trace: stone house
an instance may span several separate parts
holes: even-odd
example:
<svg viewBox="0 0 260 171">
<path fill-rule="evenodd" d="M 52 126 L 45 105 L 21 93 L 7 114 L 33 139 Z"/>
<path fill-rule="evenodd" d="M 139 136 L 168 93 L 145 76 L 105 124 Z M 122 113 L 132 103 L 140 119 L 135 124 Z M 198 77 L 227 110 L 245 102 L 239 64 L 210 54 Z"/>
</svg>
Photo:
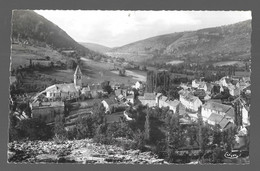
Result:
<svg viewBox="0 0 260 171">
<path fill-rule="evenodd" d="M 156 106 L 156 95 L 153 93 L 144 93 L 144 96 L 138 96 L 138 100 L 144 105 L 148 105 L 149 107 Z"/>
<path fill-rule="evenodd" d="M 216 114 L 220 115 L 224 117 L 231 122 L 234 123 L 234 115 L 235 117 L 234 108 L 231 106 L 219 103 L 213 101 L 209 101 L 202 105 L 202 107 L 201 112 L 203 120 L 205 121 L 209 120 L 208 119 L 213 113 Z M 214 114 L 213 116 L 215 116 Z"/>
<path fill-rule="evenodd" d="M 135 102 L 134 95 L 130 95 L 126 97 L 126 100 L 132 104 L 136 103 Z"/>
<path fill-rule="evenodd" d="M 50 102 L 42 102 L 36 101 L 31 103 L 30 102 L 31 113 L 31 117 L 34 118 L 38 118 L 48 123 L 53 122 L 54 122 L 56 116 L 64 113 L 64 102 L 60 101 Z"/>
<path fill-rule="evenodd" d="M 34 97 L 34 101 L 37 100 L 38 97 L 42 95 L 46 96 L 44 97 L 50 100 L 65 99 L 70 99 L 79 98 L 80 92 L 80 90 L 82 86 L 82 73 L 78 65 L 77 67 L 74 74 L 74 83 L 70 83 L 56 84 L 53 85 L 48 87 L 43 91 L 39 93 Z"/>
<path fill-rule="evenodd" d="M 228 126 L 232 124 L 232 122 L 224 116 L 220 114 L 212 113 L 209 117 L 206 122 L 209 124 L 213 126 L 217 125 L 219 126 L 221 130 L 223 130 L 227 128 L 228 128 Z"/>
<path fill-rule="evenodd" d="M 156 95 L 157 100 L 157 104 L 159 108 L 165 107 L 169 107 L 169 109 L 173 111 L 175 114 L 177 106 L 179 105 L 180 101 L 176 100 L 167 100 L 169 99 L 165 96 L 161 95 L 157 96 Z"/>
<path fill-rule="evenodd" d="M 179 101 L 188 109 L 194 111 L 198 111 L 198 109 L 202 104 L 201 100 L 197 97 L 193 95 L 188 91 L 184 91 L 182 90 L 180 91 L 179 92 L 179 96 L 180 94 Z"/>
<path fill-rule="evenodd" d="M 114 98 L 108 98 L 110 99 L 105 99 L 101 102 L 105 108 L 105 113 L 110 114 L 114 112 L 116 107 L 118 106 L 118 103 L 116 99 Z"/>
</svg>

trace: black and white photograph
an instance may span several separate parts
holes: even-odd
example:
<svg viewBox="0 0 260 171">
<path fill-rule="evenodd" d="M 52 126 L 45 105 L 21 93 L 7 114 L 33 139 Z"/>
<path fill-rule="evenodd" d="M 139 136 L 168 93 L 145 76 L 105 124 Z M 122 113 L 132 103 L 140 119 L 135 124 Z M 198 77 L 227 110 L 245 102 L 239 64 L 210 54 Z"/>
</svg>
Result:
<svg viewBox="0 0 260 171">
<path fill-rule="evenodd" d="M 250 164 L 250 147 L 251 67 L 251 52 L 252 16 L 251 11 L 155 10 L 29 10 L 17 9 L 12 11 L 11 23 L 9 107 L 9 119 L 7 153 L 7 163 L 18 164 L 65 164 L 124 164 L 147 165 L 200 165 L 217 164 L 241 165 Z"/>
</svg>

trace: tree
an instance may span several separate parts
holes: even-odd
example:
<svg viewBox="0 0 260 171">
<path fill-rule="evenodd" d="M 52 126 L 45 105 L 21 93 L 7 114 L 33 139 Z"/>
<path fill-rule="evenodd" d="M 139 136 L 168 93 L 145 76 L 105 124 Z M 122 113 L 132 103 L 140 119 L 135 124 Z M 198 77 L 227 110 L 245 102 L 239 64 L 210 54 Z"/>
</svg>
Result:
<svg viewBox="0 0 260 171">
<path fill-rule="evenodd" d="M 75 69 L 76 67 L 76 63 L 73 59 L 69 59 L 67 62 L 67 65 L 68 69 Z"/>
<path fill-rule="evenodd" d="M 51 127 L 44 122 L 40 119 L 36 118 L 31 118 L 33 119 L 26 119 L 21 121 L 17 124 L 17 128 L 19 136 L 19 139 L 23 139 L 27 138 L 30 140 L 47 140 L 51 138 L 52 136 L 52 132 Z"/>
<path fill-rule="evenodd" d="M 73 131 L 74 133 L 73 137 L 77 139 L 88 138 L 93 138 L 95 135 L 96 126 L 96 122 L 95 117 L 91 115 L 87 115 L 86 117 L 79 117 L 76 121 L 75 127 Z"/>
<path fill-rule="evenodd" d="M 150 134 L 151 130 L 150 125 L 150 112 L 148 108 L 146 115 L 146 119 L 145 124 L 144 128 L 145 126 L 144 138 L 148 143 L 150 140 Z"/>
<path fill-rule="evenodd" d="M 125 76 L 126 72 L 124 68 L 123 69 L 119 69 L 119 75 L 121 76 Z"/>
<path fill-rule="evenodd" d="M 168 127 L 168 133 L 167 137 L 168 151 L 167 149 L 168 155 L 168 161 L 173 162 L 176 155 L 176 151 L 181 147 L 184 145 L 185 139 L 183 132 L 183 131 L 180 126 L 179 121 L 180 117 L 179 112 L 179 106 L 180 108 L 179 104 L 176 108 L 176 112 L 174 116 L 171 119 L 170 124 Z"/>
<path fill-rule="evenodd" d="M 145 143 L 144 134 L 139 128 L 137 131 L 137 132 L 134 133 L 134 139 L 135 143 L 133 148 L 138 149 L 142 151 L 144 151 L 145 147 Z"/>
<path fill-rule="evenodd" d="M 9 142 L 11 142 L 19 139 L 19 136 L 18 131 L 16 127 L 17 123 L 17 119 L 16 118 L 13 114 L 9 114 Z"/>
<path fill-rule="evenodd" d="M 63 114 L 59 115 L 58 114 L 55 118 L 54 132 L 55 140 L 56 142 L 60 143 L 64 142 L 67 138 L 68 137 L 67 132 L 65 129 L 65 118 Z"/>
<path fill-rule="evenodd" d="M 235 119 L 235 121 L 234 121 L 236 126 L 242 126 L 243 122 L 242 121 L 242 105 L 240 105 L 240 104 L 237 100 L 234 104 Z"/>
</svg>

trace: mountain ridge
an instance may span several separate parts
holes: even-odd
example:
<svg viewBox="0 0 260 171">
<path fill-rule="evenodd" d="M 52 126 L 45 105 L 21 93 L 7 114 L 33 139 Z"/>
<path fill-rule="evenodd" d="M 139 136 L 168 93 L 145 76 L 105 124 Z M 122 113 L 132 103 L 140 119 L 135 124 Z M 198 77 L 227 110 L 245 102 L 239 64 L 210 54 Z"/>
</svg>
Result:
<svg viewBox="0 0 260 171">
<path fill-rule="evenodd" d="M 104 53 L 112 49 L 112 48 L 99 44 L 95 43 L 84 42 L 80 42 L 78 43 L 89 49 L 96 52 L 103 53 Z"/>
<path fill-rule="evenodd" d="M 250 52 L 251 44 L 251 35 L 252 29 L 251 24 L 251 20 L 244 21 L 233 24 L 216 27 L 206 28 L 194 31 L 177 32 L 153 37 L 137 41 L 120 47 L 114 48 L 105 54 L 115 57 L 122 57 L 126 59 L 139 62 L 144 61 L 148 59 L 160 60 L 164 59 L 167 61 L 176 59 L 180 59 L 184 60 L 202 62 L 209 61 L 230 60 L 239 58 L 243 59 L 247 59 L 251 56 Z"/>
<path fill-rule="evenodd" d="M 31 10 L 13 10 L 12 14 L 12 42 L 14 42 L 14 39 L 20 39 L 25 40 L 31 44 L 34 44 L 38 42 L 41 42 L 41 44 L 47 44 L 53 48 L 53 49 L 60 50 L 64 50 L 72 49 L 76 51 L 79 55 L 95 55 L 95 52 L 94 52 L 87 48 L 81 45 L 72 38 L 62 29 L 54 23 L 45 18 L 39 14 Z"/>
</svg>

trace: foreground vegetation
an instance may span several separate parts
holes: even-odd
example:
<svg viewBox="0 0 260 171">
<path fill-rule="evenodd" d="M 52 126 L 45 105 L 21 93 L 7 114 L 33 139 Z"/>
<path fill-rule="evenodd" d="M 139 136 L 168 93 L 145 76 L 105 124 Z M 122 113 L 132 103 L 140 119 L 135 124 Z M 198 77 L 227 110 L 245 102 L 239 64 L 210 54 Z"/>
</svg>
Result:
<svg viewBox="0 0 260 171">
<path fill-rule="evenodd" d="M 119 122 L 107 123 L 104 111 L 104 107 L 101 105 L 95 105 L 93 114 L 86 115 L 78 118 L 73 128 L 67 129 L 65 126 L 65 118 L 63 114 L 56 116 L 54 125 L 50 126 L 39 120 L 35 119 L 28 119 L 17 122 L 14 117 L 10 115 L 10 120 L 9 141 L 40 140 L 53 140 L 58 144 L 67 142 L 67 140 L 91 138 L 94 142 L 109 145 L 116 145 L 123 148 L 125 150 L 134 149 L 138 149 L 143 152 L 146 151 L 151 151 L 156 154 L 161 158 L 171 163 L 187 163 L 196 160 L 200 160 L 201 162 L 220 163 L 224 162 L 224 153 L 231 150 L 236 132 L 236 128 L 231 128 L 222 132 L 220 132 L 218 128 L 203 124 L 201 119 L 197 122 L 187 125 L 182 125 L 180 121 L 183 117 L 179 115 L 179 109 L 174 113 L 168 110 L 168 108 L 148 108 L 150 107 L 140 105 L 128 108 L 127 111 L 134 120 L 129 122 L 122 117 Z M 117 141 L 117 138 L 124 138 L 130 141 Z"/>
</svg>

